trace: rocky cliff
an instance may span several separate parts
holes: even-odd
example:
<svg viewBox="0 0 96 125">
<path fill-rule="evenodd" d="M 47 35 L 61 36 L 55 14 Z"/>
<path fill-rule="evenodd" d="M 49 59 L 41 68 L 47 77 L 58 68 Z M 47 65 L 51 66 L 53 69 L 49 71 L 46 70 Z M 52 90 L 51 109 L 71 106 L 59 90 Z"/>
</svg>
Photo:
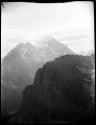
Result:
<svg viewBox="0 0 96 125">
<path fill-rule="evenodd" d="M 22 104 L 17 114 L 16 122 L 27 123 L 42 122 L 47 123 L 61 121 L 67 122 L 71 122 L 75 121 L 88 119 L 94 116 L 94 104 L 92 100 L 91 93 L 90 89 L 92 85 L 92 80 L 91 71 L 94 67 L 92 62 L 89 56 L 68 55 L 66 55 L 61 57 L 47 63 L 42 67 L 44 68 L 39 69 L 36 74 L 33 85 L 27 86 L 25 90 L 23 92 L 23 99 Z"/>
</svg>

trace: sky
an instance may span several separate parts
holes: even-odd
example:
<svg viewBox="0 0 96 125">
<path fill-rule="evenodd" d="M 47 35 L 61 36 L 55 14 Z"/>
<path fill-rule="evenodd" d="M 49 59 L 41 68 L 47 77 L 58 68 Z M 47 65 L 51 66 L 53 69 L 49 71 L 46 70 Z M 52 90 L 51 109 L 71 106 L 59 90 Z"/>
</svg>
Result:
<svg viewBox="0 0 96 125">
<path fill-rule="evenodd" d="M 34 44 L 35 44 L 34 40 L 37 40 L 46 36 L 52 36 L 60 42 L 65 44 L 76 53 L 80 53 L 82 51 L 88 51 L 94 49 L 94 7 L 93 2 L 89 2 L 80 1 L 76 2 L 56 3 L 40 3 L 20 2 L 5 2 L 5 8 L 2 9 L 1 16 L 1 57 L 3 57 L 17 44 L 23 42 L 28 42 L 28 41 Z"/>
</svg>

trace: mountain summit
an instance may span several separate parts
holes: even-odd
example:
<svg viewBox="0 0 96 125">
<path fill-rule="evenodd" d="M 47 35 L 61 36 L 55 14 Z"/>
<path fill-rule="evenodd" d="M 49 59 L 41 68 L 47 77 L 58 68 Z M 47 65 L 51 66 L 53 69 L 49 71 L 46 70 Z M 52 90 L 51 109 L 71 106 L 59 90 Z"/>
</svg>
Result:
<svg viewBox="0 0 96 125">
<path fill-rule="evenodd" d="M 28 42 L 26 43 L 21 43 L 19 44 L 14 48 L 6 55 L 2 61 L 2 78 L 5 79 L 6 74 L 8 74 L 8 78 L 11 77 L 10 72 L 12 75 L 12 79 L 15 78 L 18 80 L 17 76 L 20 76 L 21 78 L 22 74 L 25 81 L 23 84 L 25 83 L 29 84 L 28 80 L 27 82 L 26 83 L 25 76 L 29 77 L 27 78 L 29 79 L 33 79 L 38 68 L 42 67 L 47 61 L 49 61 L 53 60 L 57 57 L 59 57 L 66 54 L 74 54 L 67 46 L 59 42 L 53 38 L 51 37 L 46 37 L 39 41 L 37 41 L 38 46 L 35 46 Z M 21 83 L 17 83 L 16 82 L 16 86 L 18 84 L 20 87 L 22 82 Z M 31 82 L 33 82 L 31 81 L 29 80 Z"/>
<path fill-rule="evenodd" d="M 59 57 L 63 55 L 69 54 L 73 54 L 72 55 L 76 53 L 72 52 L 72 50 L 68 48 L 68 46 L 57 41 L 57 40 L 50 36 L 47 37 L 44 37 L 44 38 L 38 41 L 37 42 L 37 47 L 39 48 L 41 55 L 42 56 L 44 60 L 49 61 L 53 60 L 57 57 Z"/>
</svg>

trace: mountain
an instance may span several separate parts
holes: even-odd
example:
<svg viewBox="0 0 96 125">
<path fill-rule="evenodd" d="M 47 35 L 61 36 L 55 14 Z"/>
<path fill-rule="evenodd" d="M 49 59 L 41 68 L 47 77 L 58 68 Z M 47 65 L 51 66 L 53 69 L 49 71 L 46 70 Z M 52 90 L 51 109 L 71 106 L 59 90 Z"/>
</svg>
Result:
<svg viewBox="0 0 96 125">
<path fill-rule="evenodd" d="M 29 84 L 32 84 L 34 78 L 36 73 L 37 69 L 41 67 L 48 61 L 55 60 L 53 59 L 62 55 L 69 54 L 74 54 L 67 46 L 60 43 L 58 41 L 51 37 L 47 37 L 49 38 L 45 38 L 41 40 L 40 40 L 38 44 L 40 43 L 40 46 L 34 46 L 30 43 L 28 43 L 28 42 L 24 44 L 22 43 L 19 44 L 14 48 L 3 58 L 2 63 L 2 78 L 3 82 L 7 83 L 7 86 L 9 82 L 13 83 L 16 86 L 20 88 L 24 89 L 25 86 Z"/>
<path fill-rule="evenodd" d="M 2 97 L 3 101 L 2 114 L 7 114 L 5 113 L 14 112 L 12 111 L 17 110 L 21 103 L 22 97 L 22 91 L 25 87 L 25 86 L 33 83 L 33 81 L 35 74 L 35 73 L 39 66 L 40 68 L 40 61 L 39 63 L 37 59 L 34 58 L 38 58 L 39 60 L 39 54 L 36 49 L 35 47 L 28 43 L 25 44 L 21 43 L 20 43 L 7 54 L 3 59 L 1 65 L 1 82 L 2 88 L 1 86 L 2 92 Z M 4 111 L 4 109 L 7 109 L 7 112 Z"/>
<path fill-rule="evenodd" d="M 2 76 L 3 77 L 1 77 L 3 81 L 7 83 L 11 81 L 16 86 L 20 88 L 24 88 L 26 85 L 27 84 L 31 84 L 33 79 L 32 79 L 35 74 L 36 71 L 40 64 L 39 52 L 37 51 L 35 47 L 28 43 L 25 44 L 21 43 L 17 45 L 14 49 L 9 52 L 7 56 L 5 56 L 2 62 L 2 74 L 1 72 Z M 38 57 L 38 61 L 37 59 Z"/>
<path fill-rule="evenodd" d="M 16 116 L 16 122 L 19 123 L 71 123 L 80 121 L 84 122 L 84 120 L 87 121 L 92 118 L 94 117 L 94 111 L 95 106 L 93 100 L 96 99 L 92 97 L 91 94 L 93 91 L 90 92 L 92 84 L 93 84 L 91 72 L 94 68 L 93 64 L 89 56 L 67 55 L 69 54 L 56 58 L 54 61 L 47 62 L 43 67 L 43 68 L 38 69 L 36 73 L 33 85 L 28 86 L 24 89 L 23 93 L 23 97 L 21 106 Z"/>
<path fill-rule="evenodd" d="M 47 61 L 54 60 L 55 57 L 58 57 L 67 53 L 72 54 L 73 54 L 72 52 L 67 46 L 60 43 L 58 41 L 51 37 L 49 38 L 48 36 L 48 38 L 40 40 L 38 44 L 40 43 L 40 46 L 36 46 L 35 46 L 28 42 L 26 43 L 21 43 L 19 44 L 14 48 L 10 51 L 9 52 L 3 59 L 1 65 L 1 72 L 2 88 L 4 89 L 4 93 L 6 93 L 6 90 L 8 94 L 9 92 L 9 96 L 6 96 L 8 95 L 4 94 L 5 101 L 7 105 L 8 104 L 7 108 L 10 112 L 14 111 L 11 107 L 10 109 L 10 104 L 12 107 L 13 102 L 10 100 L 16 100 L 16 104 L 20 105 L 20 99 L 22 99 L 22 97 L 20 93 L 21 92 L 22 94 L 22 92 L 27 85 L 33 84 L 33 81 L 35 77 L 35 74 L 38 69 L 39 68 L 43 66 Z M 20 94 L 18 99 L 18 94 Z M 15 109 L 18 107 L 16 105 Z M 13 97 L 12 95 L 14 95 L 14 99 Z M 10 98 L 9 100 L 6 98 Z M 20 92 L 18 92 L 19 90 Z M 45 44 L 47 45 L 44 45 Z"/>
<path fill-rule="evenodd" d="M 72 52 L 72 50 L 67 47 L 67 45 L 61 43 L 57 41 L 57 40 L 50 36 L 46 37 L 36 42 L 40 43 L 38 46 L 38 47 L 40 50 L 41 56 L 44 58 L 42 59 L 46 61 L 44 62 L 54 60 L 55 58 L 66 54 L 74 54 L 76 53 Z"/>
</svg>

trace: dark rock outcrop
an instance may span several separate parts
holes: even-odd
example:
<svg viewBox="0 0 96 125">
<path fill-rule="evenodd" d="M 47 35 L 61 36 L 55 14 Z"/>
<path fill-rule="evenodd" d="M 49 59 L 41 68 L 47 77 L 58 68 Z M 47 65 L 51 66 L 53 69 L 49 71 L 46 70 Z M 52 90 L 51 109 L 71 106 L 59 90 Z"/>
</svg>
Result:
<svg viewBox="0 0 96 125">
<path fill-rule="evenodd" d="M 17 113 L 16 122 L 27 123 L 34 123 L 34 122 L 38 123 L 42 122 L 47 123 L 60 121 L 67 122 L 72 122 L 81 120 L 83 121 L 88 118 L 88 119 L 93 117 L 94 115 L 94 103 L 92 102 L 91 91 L 90 93 L 90 88 L 92 84 L 92 79 L 90 71 L 93 69 L 93 65 L 91 61 L 89 56 L 66 55 L 65 55 L 52 61 L 45 64 L 43 68 L 39 69 L 36 74 L 33 85 L 27 86 L 23 93 L 23 99 L 21 107 Z"/>
</svg>

